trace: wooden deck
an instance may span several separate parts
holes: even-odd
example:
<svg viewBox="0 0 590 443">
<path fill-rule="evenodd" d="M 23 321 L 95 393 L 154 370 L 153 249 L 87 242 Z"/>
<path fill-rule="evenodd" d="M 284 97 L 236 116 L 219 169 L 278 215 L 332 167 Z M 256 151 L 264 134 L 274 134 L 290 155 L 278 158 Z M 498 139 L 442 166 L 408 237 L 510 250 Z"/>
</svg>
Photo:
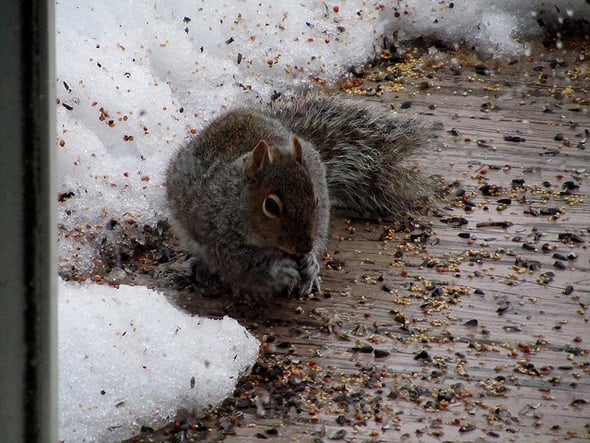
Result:
<svg viewBox="0 0 590 443">
<path fill-rule="evenodd" d="M 420 161 L 421 167 L 455 184 L 441 214 L 427 216 L 398 233 L 395 221 L 353 220 L 334 216 L 322 281 L 322 293 L 305 300 L 274 299 L 270 306 L 256 308 L 230 300 L 208 300 L 188 290 L 171 294 L 186 310 L 212 315 L 233 314 L 263 342 L 260 360 L 252 375 L 241 380 L 234 397 L 205 419 L 186 418 L 155 433 L 147 432 L 132 441 L 213 441 L 240 442 L 264 440 L 287 442 L 354 441 L 418 442 L 467 441 L 560 442 L 590 439 L 590 345 L 588 306 L 590 302 L 590 142 L 585 141 L 590 135 L 590 46 L 571 42 L 558 52 L 537 48 L 529 58 L 479 61 L 458 53 L 463 69 L 455 69 L 448 53 L 439 61 L 432 57 L 412 74 L 394 75 L 396 67 L 381 64 L 353 86 L 368 93 L 366 99 L 392 106 L 400 113 L 418 114 L 439 125 L 438 138 Z"/>
</svg>

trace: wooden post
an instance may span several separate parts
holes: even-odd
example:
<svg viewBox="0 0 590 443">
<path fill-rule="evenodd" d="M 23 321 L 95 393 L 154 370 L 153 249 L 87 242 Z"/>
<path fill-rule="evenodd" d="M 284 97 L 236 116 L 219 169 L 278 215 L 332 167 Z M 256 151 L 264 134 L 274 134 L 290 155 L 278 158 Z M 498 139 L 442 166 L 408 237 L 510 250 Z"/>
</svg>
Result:
<svg viewBox="0 0 590 443">
<path fill-rule="evenodd" d="M 56 339 L 55 195 L 53 182 L 54 122 L 54 1 L 0 1 L 0 271 L 0 426 L 0 442 L 57 442 L 56 421 L 57 352 Z"/>
</svg>

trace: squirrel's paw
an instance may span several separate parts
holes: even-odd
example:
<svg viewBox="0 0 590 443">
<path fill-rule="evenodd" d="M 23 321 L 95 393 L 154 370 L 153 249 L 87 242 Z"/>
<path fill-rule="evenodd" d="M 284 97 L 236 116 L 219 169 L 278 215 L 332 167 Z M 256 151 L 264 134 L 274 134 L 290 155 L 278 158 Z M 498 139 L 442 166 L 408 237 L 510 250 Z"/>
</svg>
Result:
<svg viewBox="0 0 590 443">
<path fill-rule="evenodd" d="M 296 262 L 290 259 L 282 259 L 274 262 L 270 270 L 270 274 L 274 281 L 274 286 L 279 290 L 286 287 L 291 288 L 298 285 L 302 279 Z"/>
<path fill-rule="evenodd" d="M 319 265 L 315 256 L 313 253 L 308 253 L 299 263 L 299 271 L 301 278 L 301 282 L 298 288 L 299 295 L 306 295 L 320 290 L 320 286 L 318 274 L 319 272 Z"/>
</svg>

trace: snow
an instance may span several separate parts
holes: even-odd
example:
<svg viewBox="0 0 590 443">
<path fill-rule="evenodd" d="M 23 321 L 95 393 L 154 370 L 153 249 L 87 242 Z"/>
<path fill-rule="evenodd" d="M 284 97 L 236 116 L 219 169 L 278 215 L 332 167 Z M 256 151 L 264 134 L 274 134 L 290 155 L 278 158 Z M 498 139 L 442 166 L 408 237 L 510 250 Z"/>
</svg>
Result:
<svg viewBox="0 0 590 443">
<path fill-rule="evenodd" d="M 59 288 L 59 402 L 60 418 L 59 422 L 60 438 L 68 442 L 101 441 L 110 442 L 129 437 L 138 432 L 142 424 L 158 423 L 167 418 L 174 418 L 179 409 L 202 411 L 208 406 L 219 404 L 233 391 L 238 375 L 249 372 L 257 357 L 259 342 L 234 320 L 226 317 L 221 320 L 192 317 L 172 306 L 163 295 L 142 287 L 121 286 L 117 289 L 96 285 L 75 285 L 60 281 Z"/>
<path fill-rule="evenodd" d="M 167 162 L 180 143 L 229 106 L 267 100 L 275 90 L 286 94 L 322 82 L 332 82 L 377 55 L 384 38 L 395 34 L 400 51 L 408 50 L 410 41 L 421 36 L 441 40 L 451 47 L 474 47 L 483 57 L 527 56 L 531 41 L 543 33 L 540 22 L 556 27 L 566 19 L 590 18 L 590 6 L 586 0 L 518 0 L 396 1 L 350 0 L 330 1 L 291 0 L 257 1 L 179 0 L 61 0 L 56 2 L 57 110 L 58 191 L 62 197 L 58 206 L 60 268 L 91 273 L 97 256 L 97 246 L 109 220 L 132 219 L 140 225 L 153 225 L 166 217 L 164 173 Z M 169 305 L 163 296 L 141 287 L 76 286 L 62 282 L 59 287 L 60 357 L 60 438 L 69 441 L 100 441 L 134 433 L 139 423 L 163 420 L 180 408 L 219 403 L 230 391 L 238 375 L 254 363 L 256 342 L 244 329 L 230 319 L 215 321 L 188 316 Z M 195 389 L 190 389 L 190 377 L 195 377 Z M 214 347 L 206 337 L 216 337 Z"/>
</svg>

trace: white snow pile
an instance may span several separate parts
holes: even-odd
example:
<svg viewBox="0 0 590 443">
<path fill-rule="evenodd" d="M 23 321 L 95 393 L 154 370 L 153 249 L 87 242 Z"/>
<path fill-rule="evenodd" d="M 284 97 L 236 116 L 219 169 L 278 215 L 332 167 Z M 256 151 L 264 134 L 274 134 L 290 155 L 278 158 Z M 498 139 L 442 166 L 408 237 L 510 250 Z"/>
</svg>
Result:
<svg viewBox="0 0 590 443">
<path fill-rule="evenodd" d="M 421 36 L 440 39 L 451 46 L 472 45 L 482 53 L 502 56 L 527 54 L 530 39 L 542 34 L 541 21 L 550 24 L 590 17 L 590 6 L 586 0 L 519 1 L 489 0 L 385 0 L 296 1 L 205 0 L 57 0 L 56 5 L 58 207 L 60 268 L 93 276 L 98 246 L 110 220 L 152 225 L 167 217 L 164 173 L 167 162 L 180 143 L 229 106 L 256 101 L 268 101 L 274 91 L 287 93 L 301 87 L 334 81 L 378 54 L 384 37 L 395 35 L 403 52 L 404 42 Z M 231 392 L 238 375 L 248 369 L 256 358 L 257 342 L 233 320 L 212 321 L 188 316 L 169 305 L 161 295 L 141 287 L 74 286 L 60 282 L 59 306 L 60 342 L 60 438 L 67 442 L 110 441 L 137 431 L 138 423 L 164 420 L 180 408 L 204 407 L 218 403 Z"/>
<path fill-rule="evenodd" d="M 192 317 L 174 308 L 162 295 L 146 288 L 123 286 L 117 289 L 95 285 L 78 286 L 60 281 L 59 292 L 59 431 L 59 438 L 67 443 L 98 441 L 111 442 L 133 436 L 143 424 L 157 424 L 167 419 L 173 419 L 179 409 L 202 411 L 209 405 L 217 405 L 233 392 L 238 375 L 249 372 L 257 357 L 259 342 L 234 320 L 226 317 L 221 320 Z"/>
</svg>

